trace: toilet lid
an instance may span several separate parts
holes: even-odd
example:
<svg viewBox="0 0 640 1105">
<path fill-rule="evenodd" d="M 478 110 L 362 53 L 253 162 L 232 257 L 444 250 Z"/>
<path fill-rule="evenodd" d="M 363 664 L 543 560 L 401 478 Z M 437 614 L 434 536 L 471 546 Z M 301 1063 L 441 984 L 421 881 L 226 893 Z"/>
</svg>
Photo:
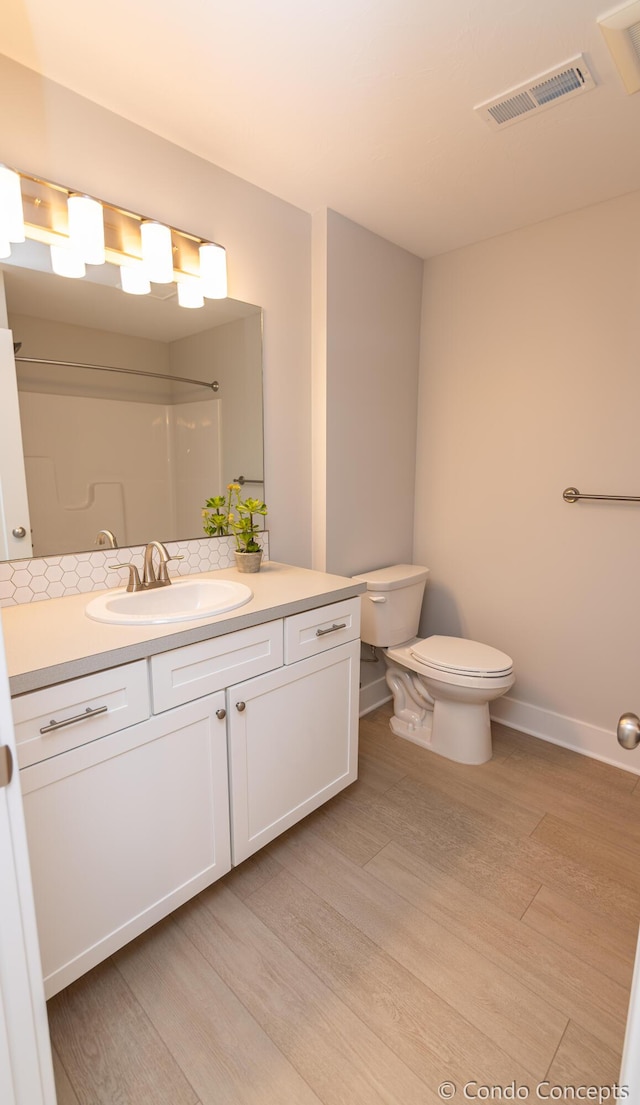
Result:
<svg viewBox="0 0 640 1105">
<path fill-rule="evenodd" d="M 425 639 L 412 646 L 411 653 L 419 661 L 444 672 L 474 675 L 496 675 L 509 673 L 513 665 L 512 659 L 506 654 L 492 647 L 474 641 L 461 638 L 436 635 Z"/>
</svg>

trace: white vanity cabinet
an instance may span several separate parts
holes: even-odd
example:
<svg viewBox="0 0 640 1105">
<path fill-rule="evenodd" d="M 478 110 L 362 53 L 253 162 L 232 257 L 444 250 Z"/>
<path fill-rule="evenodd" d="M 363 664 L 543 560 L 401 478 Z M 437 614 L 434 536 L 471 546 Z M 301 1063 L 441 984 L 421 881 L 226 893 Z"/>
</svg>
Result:
<svg viewBox="0 0 640 1105">
<path fill-rule="evenodd" d="M 51 996 L 257 850 L 356 778 L 359 668 L 359 598 L 354 598 L 165 651 L 151 657 L 14 698 L 14 713 L 46 995 Z"/>
<path fill-rule="evenodd" d="M 80 745 L 20 770 L 46 995 L 51 996 L 229 870 L 230 856 L 225 708 L 223 692 Z M 100 674 L 117 679 L 122 669 Z"/>
<path fill-rule="evenodd" d="M 311 659 L 297 662 L 227 690 L 229 760 L 233 865 L 238 864 L 357 778 L 357 738 L 360 647 L 358 641 L 327 649 Z"/>
</svg>

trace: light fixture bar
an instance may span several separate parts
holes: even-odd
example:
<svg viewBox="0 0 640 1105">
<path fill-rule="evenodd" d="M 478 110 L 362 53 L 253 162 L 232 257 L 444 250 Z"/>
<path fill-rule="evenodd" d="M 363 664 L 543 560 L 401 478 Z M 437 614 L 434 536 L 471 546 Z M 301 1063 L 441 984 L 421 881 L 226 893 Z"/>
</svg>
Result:
<svg viewBox="0 0 640 1105">
<path fill-rule="evenodd" d="M 11 243 L 29 239 L 51 247 L 52 268 L 56 273 L 75 278 L 86 276 L 85 265 L 116 264 L 120 269 L 120 286 L 130 294 L 150 294 L 150 282 L 169 285 L 175 282 L 181 284 L 176 290 L 181 306 L 202 307 L 205 299 L 222 299 L 227 297 L 226 253 L 223 247 L 186 232 L 35 176 L 17 171 L 0 164 L 0 258 L 11 256 Z"/>
</svg>

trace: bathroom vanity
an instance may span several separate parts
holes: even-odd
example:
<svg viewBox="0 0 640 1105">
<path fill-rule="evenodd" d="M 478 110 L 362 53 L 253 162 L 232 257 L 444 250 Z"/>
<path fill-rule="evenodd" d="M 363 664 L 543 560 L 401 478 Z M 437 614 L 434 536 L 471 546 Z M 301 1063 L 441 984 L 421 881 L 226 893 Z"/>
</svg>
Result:
<svg viewBox="0 0 640 1105">
<path fill-rule="evenodd" d="M 83 612 L 91 596 L 74 596 L 4 609 L 3 618 L 46 994 L 51 996 L 305 816 L 356 779 L 361 584 L 343 578 L 270 563 L 251 582 L 255 597 L 239 610 L 199 622 L 133 627 L 92 623 Z M 207 578 L 237 578 L 233 569 L 205 574 Z"/>
</svg>

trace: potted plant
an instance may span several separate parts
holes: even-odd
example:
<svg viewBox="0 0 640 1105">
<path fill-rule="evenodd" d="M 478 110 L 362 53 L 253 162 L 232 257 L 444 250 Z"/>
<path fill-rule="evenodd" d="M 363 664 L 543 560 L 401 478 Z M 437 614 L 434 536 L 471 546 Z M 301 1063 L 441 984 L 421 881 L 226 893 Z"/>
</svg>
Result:
<svg viewBox="0 0 640 1105">
<path fill-rule="evenodd" d="M 210 536 L 226 536 L 233 532 L 236 542 L 235 558 L 238 570 L 242 572 L 259 572 L 262 556 L 262 548 L 256 539 L 259 528 L 257 518 L 267 516 L 267 507 L 263 501 L 251 498 L 240 500 L 241 486 L 235 482 L 227 485 L 227 495 L 220 495 L 208 498 L 202 511 L 203 527 L 206 534 Z"/>
<path fill-rule="evenodd" d="M 263 501 L 252 498 L 240 501 L 238 495 L 238 501 L 236 505 L 237 519 L 233 512 L 229 512 L 229 525 L 235 536 L 236 542 L 235 558 L 237 567 L 240 572 L 259 572 L 262 559 L 262 547 L 256 539 L 256 535 L 259 531 L 258 521 L 253 519 L 267 514 L 267 507 Z"/>
<path fill-rule="evenodd" d="M 231 484 L 229 489 L 229 503 L 224 495 L 215 496 L 206 500 L 202 513 L 203 529 L 208 536 L 227 536 L 229 532 L 229 519 L 231 496 Z"/>
</svg>

